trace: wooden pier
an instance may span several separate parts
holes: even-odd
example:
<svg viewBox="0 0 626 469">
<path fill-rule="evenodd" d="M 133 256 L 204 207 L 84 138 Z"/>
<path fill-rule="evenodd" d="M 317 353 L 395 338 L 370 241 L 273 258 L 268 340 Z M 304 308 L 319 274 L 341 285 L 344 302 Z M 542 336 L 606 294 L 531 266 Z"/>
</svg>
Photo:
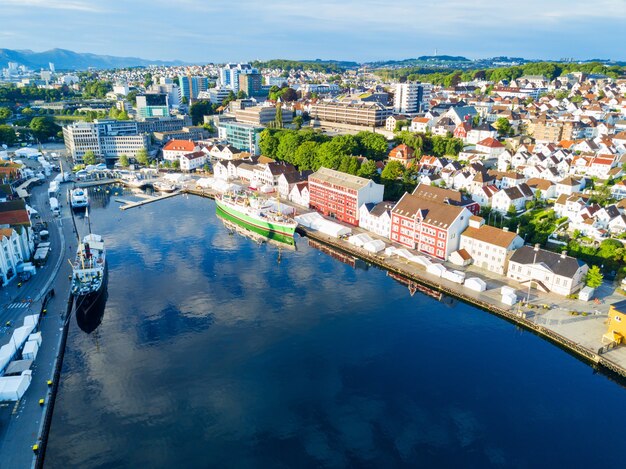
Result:
<svg viewBox="0 0 626 469">
<path fill-rule="evenodd" d="M 121 210 L 127 210 L 133 208 L 142 206 L 150 203 L 169 198 L 179 195 L 183 192 L 179 191 L 173 191 L 175 192 L 168 193 L 160 196 L 156 196 L 148 198 L 144 198 L 144 199 L 140 201 L 134 202 L 127 201 L 123 199 L 116 199 L 116 200 L 126 204 L 120 207 Z"/>
</svg>

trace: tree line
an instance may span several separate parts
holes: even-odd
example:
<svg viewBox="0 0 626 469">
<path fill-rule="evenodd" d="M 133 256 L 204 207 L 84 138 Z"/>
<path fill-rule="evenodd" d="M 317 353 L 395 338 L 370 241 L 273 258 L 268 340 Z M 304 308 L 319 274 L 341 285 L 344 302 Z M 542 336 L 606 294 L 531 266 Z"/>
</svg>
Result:
<svg viewBox="0 0 626 469">
<path fill-rule="evenodd" d="M 385 80 L 397 79 L 401 81 L 421 81 L 446 86 L 454 86 L 461 82 L 476 80 L 484 80 L 497 82 L 504 80 L 510 81 L 526 75 L 542 75 L 551 80 L 563 75 L 574 72 L 580 72 L 606 75 L 613 78 L 623 76 L 626 72 L 626 67 L 616 65 L 611 66 L 598 62 L 578 63 L 540 62 L 532 62 L 517 66 L 495 68 L 445 71 L 422 67 L 409 67 L 397 69 L 377 69 L 376 74 Z"/>
</svg>

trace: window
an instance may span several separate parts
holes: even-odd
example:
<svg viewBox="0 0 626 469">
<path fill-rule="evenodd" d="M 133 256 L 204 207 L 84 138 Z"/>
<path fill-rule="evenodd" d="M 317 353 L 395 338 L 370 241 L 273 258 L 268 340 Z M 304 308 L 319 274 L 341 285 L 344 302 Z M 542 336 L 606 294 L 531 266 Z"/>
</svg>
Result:
<svg viewBox="0 0 626 469">
<path fill-rule="evenodd" d="M 621 322 L 621 317 L 619 316 L 615 316 L 615 320 L 618 322 Z"/>
</svg>

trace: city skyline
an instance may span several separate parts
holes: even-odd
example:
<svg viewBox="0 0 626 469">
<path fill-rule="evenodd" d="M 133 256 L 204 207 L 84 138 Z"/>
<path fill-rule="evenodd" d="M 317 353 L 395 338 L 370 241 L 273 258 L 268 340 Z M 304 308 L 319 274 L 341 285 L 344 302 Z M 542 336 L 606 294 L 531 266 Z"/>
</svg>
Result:
<svg viewBox="0 0 626 469">
<path fill-rule="evenodd" d="M 173 4 L 164 0 L 135 0 L 131 7 L 120 0 L 112 0 L 105 4 L 92 0 L 4 0 L 0 6 L 0 14 L 5 20 L 0 36 L 0 46 L 8 48 L 42 51 L 54 48 L 118 56 L 134 56 L 152 60 L 182 60 L 190 63 L 260 60 L 275 58 L 352 60 L 360 62 L 399 59 L 435 54 L 462 55 L 472 59 L 496 56 L 518 56 L 530 59 L 626 59 L 614 34 L 626 20 L 626 9 L 622 0 L 600 0 L 592 3 L 570 2 L 563 0 L 529 0 L 523 4 L 507 4 L 493 0 L 480 0 L 471 3 L 449 0 L 439 2 L 399 0 L 390 5 L 378 0 L 347 1 L 340 4 L 327 0 L 304 0 L 296 4 L 282 0 L 261 3 L 243 0 L 233 9 L 230 3 L 220 0 L 207 4 L 199 0 L 182 0 Z"/>
</svg>

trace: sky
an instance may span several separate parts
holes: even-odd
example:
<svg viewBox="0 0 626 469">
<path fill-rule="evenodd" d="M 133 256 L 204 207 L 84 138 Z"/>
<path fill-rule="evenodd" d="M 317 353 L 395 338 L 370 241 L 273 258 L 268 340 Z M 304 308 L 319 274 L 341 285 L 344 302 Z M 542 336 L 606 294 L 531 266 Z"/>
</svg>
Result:
<svg viewBox="0 0 626 469">
<path fill-rule="evenodd" d="M 355 0 L 6 0 L 0 0 L 0 48 L 43 50 L 58 48 L 101 54 L 204 63 L 278 58 L 297 59 L 333 59 L 359 62 L 409 58 L 425 55 L 444 54 L 480 58 L 505 55 L 532 59 L 593 58 L 626 60 L 626 51 L 618 35 L 626 29 L 626 0 Z"/>
</svg>

